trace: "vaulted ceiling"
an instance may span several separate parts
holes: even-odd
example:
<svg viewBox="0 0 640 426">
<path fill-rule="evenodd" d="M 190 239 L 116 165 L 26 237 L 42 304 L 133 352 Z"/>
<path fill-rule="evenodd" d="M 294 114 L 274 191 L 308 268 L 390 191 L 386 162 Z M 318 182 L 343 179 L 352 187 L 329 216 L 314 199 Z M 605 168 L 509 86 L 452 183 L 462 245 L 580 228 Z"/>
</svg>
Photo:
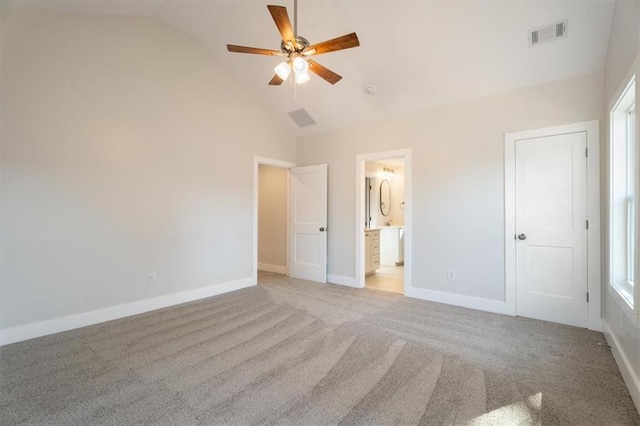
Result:
<svg viewBox="0 0 640 426">
<path fill-rule="evenodd" d="M 141 15 L 156 17 L 201 40 L 223 65 L 298 135 L 322 131 L 356 122 L 364 122 L 439 105 L 457 102 L 560 79 L 601 71 L 604 66 L 614 8 L 614 2 L 524 0 L 482 1 L 328 1 L 299 0 L 298 5 L 298 33 L 314 43 L 355 31 L 360 39 L 361 47 L 315 57 L 317 61 L 344 77 L 333 87 L 313 74 L 311 81 L 295 88 L 289 85 L 267 86 L 281 58 L 226 52 L 227 43 L 279 50 L 281 38 L 266 7 L 267 3 L 286 6 L 293 16 L 293 0 L 249 1 L 177 1 L 173 0 L 119 1 L 62 1 L 53 2 L 21 1 L 9 2 L 12 9 L 55 12 Z M 528 47 L 528 30 L 568 18 L 568 38 L 534 47 Z M 304 107 L 318 124 L 299 129 L 286 113 Z M 367 86 L 375 86 L 375 95 L 366 94 Z"/>
</svg>

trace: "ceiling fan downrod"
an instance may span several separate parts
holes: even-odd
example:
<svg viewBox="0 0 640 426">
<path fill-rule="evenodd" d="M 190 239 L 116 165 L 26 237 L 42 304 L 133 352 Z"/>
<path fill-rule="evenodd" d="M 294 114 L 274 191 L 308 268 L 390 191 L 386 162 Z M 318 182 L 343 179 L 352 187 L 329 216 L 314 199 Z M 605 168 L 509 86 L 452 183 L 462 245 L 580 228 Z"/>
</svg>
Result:
<svg viewBox="0 0 640 426">
<path fill-rule="evenodd" d="M 292 59 L 295 58 L 291 58 L 292 54 L 301 53 L 307 49 L 310 45 L 309 41 L 304 37 L 298 35 L 297 28 L 297 0 L 294 0 L 293 27 L 293 43 L 283 40 L 281 42 L 281 51 Z"/>
<path fill-rule="evenodd" d="M 297 0 L 294 0 L 294 23 L 293 28 L 294 38 L 297 38 L 298 33 L 297 30 Z"/>
</svg>

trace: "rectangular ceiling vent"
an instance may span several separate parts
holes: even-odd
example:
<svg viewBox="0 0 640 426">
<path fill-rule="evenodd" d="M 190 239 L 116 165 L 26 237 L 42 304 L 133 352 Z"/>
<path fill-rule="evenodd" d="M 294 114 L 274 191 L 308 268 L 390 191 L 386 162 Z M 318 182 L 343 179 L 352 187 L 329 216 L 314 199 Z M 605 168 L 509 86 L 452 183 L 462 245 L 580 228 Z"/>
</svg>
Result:
<svg viewBox="0 0 640 426">
<path fill-rule="evenodd" d="M 554 23 L 533 29 L 528 32 L 528 41 L 530 47 L 561 39 L 566 38 L 568 34 L 568 21 L 567 19 Z"/>
<path fill-rule="evenodd" d="M 295 110 L 288 113 L 291 117 L 296 123 L 300 127 L 305 127 L 310 126 L 316 124 L 315 120 L 314 120 L 304 108 L 300 108 L 302 109 Z"/>
</svg>

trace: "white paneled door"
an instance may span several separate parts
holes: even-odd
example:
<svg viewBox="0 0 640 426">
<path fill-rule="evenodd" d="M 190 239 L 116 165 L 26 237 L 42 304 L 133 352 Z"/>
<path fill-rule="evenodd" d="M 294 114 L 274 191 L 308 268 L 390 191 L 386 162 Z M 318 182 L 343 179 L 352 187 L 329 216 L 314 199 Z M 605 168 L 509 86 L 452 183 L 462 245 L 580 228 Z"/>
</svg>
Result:
<svg viewBox="0 0 640 426">
<path fill-rule="evenodd" d="M 587 184 L 586 131 L 516 141 L 516 180 L 515 184 L 516 218 L 516 299 L 517 315 L 582 327 L 588 326 L 587 237 Z"/>
<path fill-rule="evenodd" d="M 315 166 L 297 167 L 291 169 L 291 228 L 290 273 L 291 277 L 326 283 L 327 249 L 327 165 L 313 165 Z"/>
</svg>

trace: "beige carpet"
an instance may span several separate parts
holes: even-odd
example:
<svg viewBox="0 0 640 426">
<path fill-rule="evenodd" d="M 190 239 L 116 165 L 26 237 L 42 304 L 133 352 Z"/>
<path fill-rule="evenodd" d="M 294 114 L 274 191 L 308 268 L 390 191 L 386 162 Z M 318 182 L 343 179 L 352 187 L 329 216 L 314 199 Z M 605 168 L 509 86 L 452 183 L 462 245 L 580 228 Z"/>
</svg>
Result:
<svg viewBox="0 0 640 426">
<path fill-rule="evenodd" d="M 308 283 L 274 274 L 260 274 L 261 286 L 166 309 L 0 348 L 0 424 L 180 424 L 492 424 L 621 424 L 640 425 L 640 419 L 609 350 L 596 345 L 604 340 L 601 333 L 532 320 L 502 316 L 409 299 L 388 292 Z"/>
</svg>

